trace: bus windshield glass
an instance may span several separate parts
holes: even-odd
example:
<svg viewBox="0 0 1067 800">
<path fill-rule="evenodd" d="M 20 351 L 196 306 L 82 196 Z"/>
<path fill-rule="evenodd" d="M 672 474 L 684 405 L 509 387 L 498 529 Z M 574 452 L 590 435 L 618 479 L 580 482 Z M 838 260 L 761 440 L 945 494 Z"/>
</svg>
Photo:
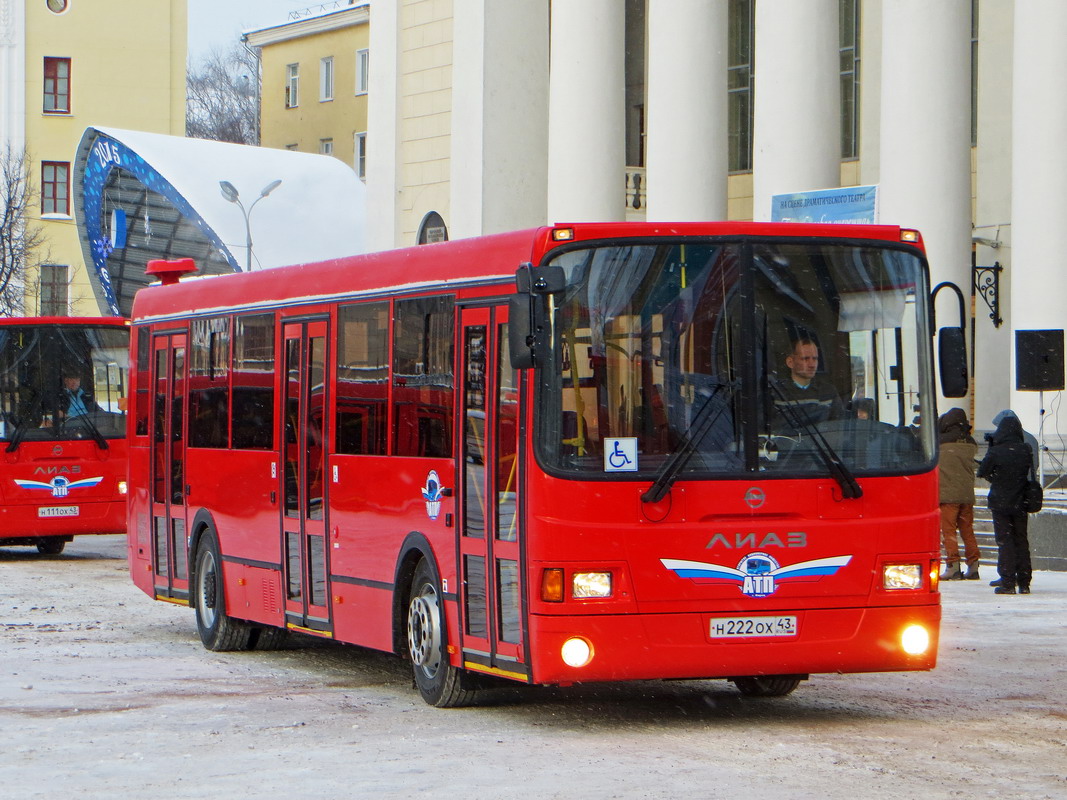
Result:
<svg viewBox="0 0 1067 800">
<path fill-rule="evenodd" d="M 91 439 L 103 444 L 106 440 L 125 437 L 125 428 L 129 333 L 126 328 L 117 326 L 72 324 L 62 325 L 45 323 L 32 325 L 7 325 L 0 327 L 0 441 L 6 442 L 8 452 L 24 441 L 61 441 Z"/>
<path fill-rule="evenodd" d="M 835 459 L 849 475 L 902 474 L 930 469 L 935 453 L 936 418 L 933 404 L 925 268 L 915 251 L 886 242 L 809 239 L 745 239 L 573 245 L 547 262 L 565 269 L 567 289 L 551 298 L 553 356 L 544 363 L 538 404 L 539 458 L 550 471 L 647 480 L 668 471 L 681 476 L 822 476 L 830 473 Z"/>
</svg>

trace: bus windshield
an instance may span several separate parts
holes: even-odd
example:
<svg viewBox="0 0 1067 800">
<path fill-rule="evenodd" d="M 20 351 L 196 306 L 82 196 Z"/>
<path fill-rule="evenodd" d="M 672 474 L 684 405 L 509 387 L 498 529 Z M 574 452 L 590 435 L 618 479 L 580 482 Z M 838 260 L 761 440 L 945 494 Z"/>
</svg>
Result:
<svg viewBox="0 0 1067 800">
<path fill-rule="evenodd" d="M 834 461 L 849 475 L 900 474 L 929 469 L 934 458 L 936 422 L 932 392 L 925 267 L 915 251 L 881 242 L 816 239 L 745 239 L 576 245 L 547 262 L 565 269 L 567 289 L 552 299 L 552 358 L 545 361 L 538 405 L 539 458 L 550 471 L 649 479 L 668 469 L 680 475 L 816 476 L 834 473 Z"/>
<path fill-rule="evenodd" d="M 24 441 L 60 441 L 91 438 L 106 448 L 106 440 L 125 437 L 129 330 L 115 326 L 74 324 L 64 325 L 43 323 L 31 325 L 7 325 L 0 327 L 0 441 L 7 442 L 6 450 L 13 451 Z"/>
</svg>

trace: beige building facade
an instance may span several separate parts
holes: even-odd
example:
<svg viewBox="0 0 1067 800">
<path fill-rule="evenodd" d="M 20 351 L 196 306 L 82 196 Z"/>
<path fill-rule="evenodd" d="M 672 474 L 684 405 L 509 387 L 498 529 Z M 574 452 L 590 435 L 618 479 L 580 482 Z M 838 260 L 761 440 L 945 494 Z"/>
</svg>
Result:
<svg viewBox="0 0 1067 800">
<path fill-rule="evenodd" d="M 246 33 L 243 41 L 259 51 L 262 90 L 260 104 L 261 146 L 334 156 L 352 167 L 360 177 L 364 177 L 367 151 L 367 105 L 369 74 L 369 6 L 363 3 Z"/>
<path fill-rule="evenodd" d="M 186 0 L 154 0 L 150 3 L 132 3 L 121 0 L 0 0 L 0 89 L 4 96 L 0 118 L 0 143 L 16 151 L 26 148 L 30 163 L 29 174 L 36 193 L 28 221 L 43 232 L 44 244 L 37 256 L 42 263 L 27 276 L 25 314 L 103 314 L 91 289 L 73 214 L 72 171 L 76 149 L 85 127 L 96 124 L 182 136 L 185 128 L 186 22 Z"/>
</svg>

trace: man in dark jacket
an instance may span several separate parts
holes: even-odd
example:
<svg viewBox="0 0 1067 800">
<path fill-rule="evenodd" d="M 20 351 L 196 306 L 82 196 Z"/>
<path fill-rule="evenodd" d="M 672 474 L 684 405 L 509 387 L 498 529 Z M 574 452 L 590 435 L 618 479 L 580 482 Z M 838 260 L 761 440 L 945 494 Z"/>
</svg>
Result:
<svg viewBox="0 0 1067 800">
<path fill-rule="evenodd" d="M 995 590 L 996 594 L 1016 594 L 1016 588 L 1023 594 L 1029 594 L 1032 574 L 1027 527 L 1027 514 L 1024 507 L 1024 493 L 1032 463 L 1031 447 L 1024 442 L 1022 425 L 1015 415 L 1002 418 L 992 438 L 989 449 L 977 470 L 977 475 L 990 481 L 988 504 L 993 519 L 995 539 L 998 546 L 998 571 L 1001 579 Z"/>
</svg>

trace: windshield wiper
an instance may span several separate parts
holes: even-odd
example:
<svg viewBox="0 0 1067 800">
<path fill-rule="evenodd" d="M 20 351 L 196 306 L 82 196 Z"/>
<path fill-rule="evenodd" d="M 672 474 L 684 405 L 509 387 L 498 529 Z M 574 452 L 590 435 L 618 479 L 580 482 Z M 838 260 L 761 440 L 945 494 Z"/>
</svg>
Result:
<svg viewBox="0 0 1067 800">
<path fill-rule="evenodd" d="M 88 431 L 100 449 L 105 450 L 110 449 L 107 441 L 93 421 L 88 413 L 67 419 L 64 423 L 64 427 L 73 424 L 79 424 L 84 426 Z"/>
<path fill-rule="evenodd" d="M 723 402 L 713 411 L 712 403 L 716 396 L 725 388 L 726 384 L 718 384 L 712 390 L 695 415 L 682 440 L 664 464 L 652 485 L 641 496 L 642 501 L 648 503 L 658 502 L 665 496 L 696 449 L 696 445 L 727 408 L 727 404 Z"/>
<path fill-rule="evenodd" d="M 768 374 L 767 383 L 782 402 L 778 406 L 779 411 L 794 428 L 806 432 L 811 439 L 820 457 L 841 489 L 843 497 L 847 499 L 856 499 L 863 495 L 862 488 L 822 433 L 812 422 L 805 411 L 795 405 L 785 393 L 776 377 Z"/>
</svg>

